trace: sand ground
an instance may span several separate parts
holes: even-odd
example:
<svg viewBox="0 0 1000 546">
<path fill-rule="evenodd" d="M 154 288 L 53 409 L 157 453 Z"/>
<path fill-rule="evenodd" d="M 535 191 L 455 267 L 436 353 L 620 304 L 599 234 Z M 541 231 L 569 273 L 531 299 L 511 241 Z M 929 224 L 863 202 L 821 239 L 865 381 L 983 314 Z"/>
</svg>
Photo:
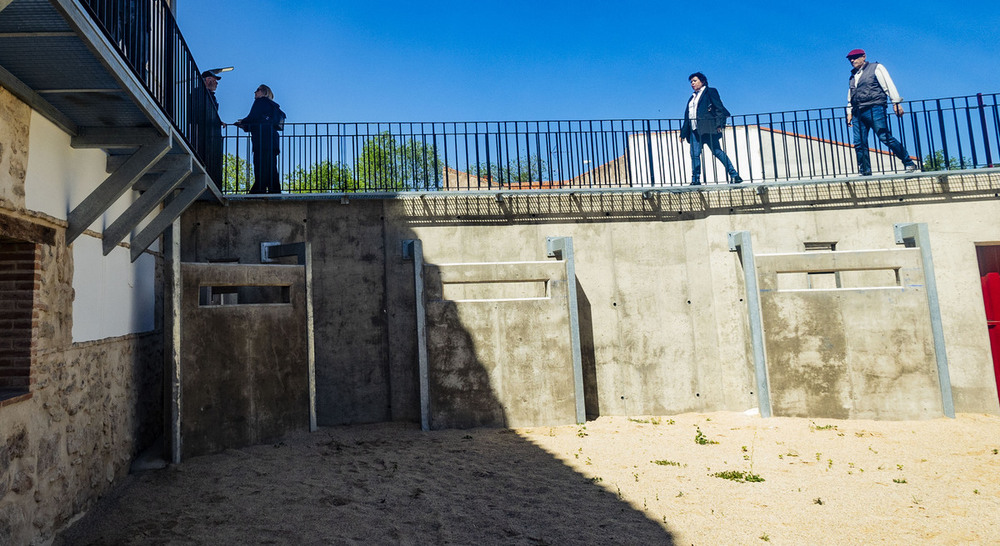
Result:
<svg viewBox="0 0 1000 546">
<path fill-rule="evenodd" d="M 604 417 L 583 425 L 510 430 L 483 429 L 422 432 L 415 425 L 393 424 L 324 428 L 314 433 L 294 433 L 276 443 L 190 459 L 177 466 L 133 475 L 56 540 L 56 544 L 886 544 L 1000 544 L 1000 417 L 964 414 L 955 419 L 907 422 L 770 418 L 723 412 L 662 417 Z M 737 481 L 714 475 L 726 471 L 755 475 L 764 481 Z"/>
</svg>

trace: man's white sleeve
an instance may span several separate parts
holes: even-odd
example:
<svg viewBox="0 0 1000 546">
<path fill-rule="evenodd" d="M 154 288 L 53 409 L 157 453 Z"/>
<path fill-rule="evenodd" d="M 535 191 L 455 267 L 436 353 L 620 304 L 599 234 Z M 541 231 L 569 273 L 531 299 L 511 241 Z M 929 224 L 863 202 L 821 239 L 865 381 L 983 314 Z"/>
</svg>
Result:
<svg viewBox="0 0 1000 546">
<path fill-rule="evenodd" d="M 903 100 L 899 94 L 888 72 L 883 65 L 879 64 L 876 68 L 875 73 L 877 80 L 882 88 L 888 95 L 892 103 L 901 103 Z"/>
</svg>

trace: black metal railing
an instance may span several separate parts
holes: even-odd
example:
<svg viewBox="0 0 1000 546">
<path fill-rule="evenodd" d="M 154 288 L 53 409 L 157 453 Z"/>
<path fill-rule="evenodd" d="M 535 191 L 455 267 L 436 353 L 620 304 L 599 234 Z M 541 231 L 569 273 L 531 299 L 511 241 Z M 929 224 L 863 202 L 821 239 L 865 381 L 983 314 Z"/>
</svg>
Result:
<svg viewBox="0 0 1000 546">
<path fill-rule="evenodd" d="M 80 0 L 108 39 L 118 50 L 122 57 L 205 166 L 209 176 L 218 183 L 222 180 L 222 166 L 221 123 L 215 102 L 206 88 L 196 64 L 165 0 Z"/>
<path fill-rule="evenodd" d="M 636 119 L 630 120 L 560 121 L 351 123 L 287 123 L 281 136 L 280 173 L 284 192 L 311 193 L 657 187 L 686 185 L 691 180 L 689 147 L 678 138 L 682 119 Z M 764 182 L 845 177 L 858 173 L 851 129 L 846 124 L 844 107 L 734 116 L 723 133 L 722 146 L 745 181 Z M 903 118 L 890 114 L 891 131 L 923 171 L 991 167 L 1000 155 L 1000 117 L 996 94 L 905 102 Z M 225 163 L 222 189 L 227 193 L 244 193 L 253 183 L 251 142 L 246 134 L 231 126 L 225 132 Z M 870 134 L 871 162 L 874 175 L 904 172 L 904 165 Z M 726 183 L 726 173 L 706 148 L 702 156 L 703 182 Z"/>
</svg>

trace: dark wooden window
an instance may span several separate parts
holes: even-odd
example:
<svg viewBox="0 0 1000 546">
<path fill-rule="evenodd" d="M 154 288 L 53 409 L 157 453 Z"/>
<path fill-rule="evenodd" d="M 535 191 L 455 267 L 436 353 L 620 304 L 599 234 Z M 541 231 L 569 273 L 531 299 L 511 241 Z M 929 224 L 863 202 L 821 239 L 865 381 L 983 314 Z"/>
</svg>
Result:
<svg viewBox="0 0 1000 546">
<path fill-rule="evenodd" d="M 20 398 L 29 393 L 32 380 L 31 368 L 33 335 L 38 322 L 38 312 L 35 306 L 35 294 L 40 282 L 40 250 L 37 244 L 0 237 L 0 404 Z"/>
</svg>

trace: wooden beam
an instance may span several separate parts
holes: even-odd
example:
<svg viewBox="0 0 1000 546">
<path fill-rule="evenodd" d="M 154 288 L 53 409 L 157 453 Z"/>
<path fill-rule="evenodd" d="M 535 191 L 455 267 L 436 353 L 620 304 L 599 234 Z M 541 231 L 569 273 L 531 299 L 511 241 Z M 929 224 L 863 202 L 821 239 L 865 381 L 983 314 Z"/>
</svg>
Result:
<svg viewBox="0 0 1000 546">
<path fill-rule="evenodd" d="M 154 145 L 164 140 L 164 136 L 156 130 L 151 128 L 123 127 L 81 127 L 77 133 L 71 140 L 72 148 L 89 149 L 100 149 L 133 148 Z"/>
<path fill-rule="evenodd" d="M 0 213 L 0 236 L 4 236 L 29 242 L 39 244 L 50 245 L 55 245 L 55 230 L 51 228 L 33 223 Z"/>
<path fill-rule="evenodd" d="M 153 221 L 131 239 L 130 248 L 132 261 L 137 260 L 142 254 L 160 235 L 166 229 L 172 225 L 173 221 L 177 218 L 202 194 L 211 183 L 207 174 L 193 176 L 188 178 L 189 185 L 183 189 L 179 195 L 169 202 Z"/>
<path fill-rule="evenodd" d="M 77 89 L 71 88 L 64 88 L 60 89 L 44 89 L 36 90 L 37 93 L 41 95 L 52 94 L 122 94 L 125 92 L 118 88 L 81 88 Z"/>
<path fill-rule="evenodd" d="M 157 142 L 141 146 L 121 167 L 107 177 L 104 182 L 71 211 L 68 218 L 67 244 L 71 243 L 81 234 L 144 174 L 171 149 L 171 137 L 163 137 Z"/>
<path fill-rule="evenodd" d="M 77 37 L 76 33 L 67 31 L 51 32 L 8 32 L 0 33 L 0 38 L 37 38 L 60 37 L 68 37 L 73 38 Z M 5 6 L 2 0 L 0 0 L 0 12 Z"/>
<path fill-rule="evenodd" d="M 14 95 L 65 132 L 71 135 L 77 134 L 78 128 L 74 122 L 26 84 L 4 68 L 0 66 L 0 85 L 8 90 Z"/>
<path fill-rule="evenodd" d="M 153 186 L 143 194 L 103 232 L 103 252 L 106 256 L 183 181 L 192 171 L 192 157 L 186 156 L 186 165 L 175 165 L 159 175 Z"/>
<path fill-rule="evenodd" d="M 144 179 L 149 178 L 153 175 L 170 169 L 187 165 L 192 157 L 187 150 L 176 145 L 181 137 L 175 134 L 174 146 L 172 150 L 157 163 L 151 167 Z M 131 154 L 126 154 L 107 155 L 106 170 L 109 174 L 120 168 L 128 159 Z M 135 188 L 141 191 L 144 191 L 140 188 Z"/>
</svg>

